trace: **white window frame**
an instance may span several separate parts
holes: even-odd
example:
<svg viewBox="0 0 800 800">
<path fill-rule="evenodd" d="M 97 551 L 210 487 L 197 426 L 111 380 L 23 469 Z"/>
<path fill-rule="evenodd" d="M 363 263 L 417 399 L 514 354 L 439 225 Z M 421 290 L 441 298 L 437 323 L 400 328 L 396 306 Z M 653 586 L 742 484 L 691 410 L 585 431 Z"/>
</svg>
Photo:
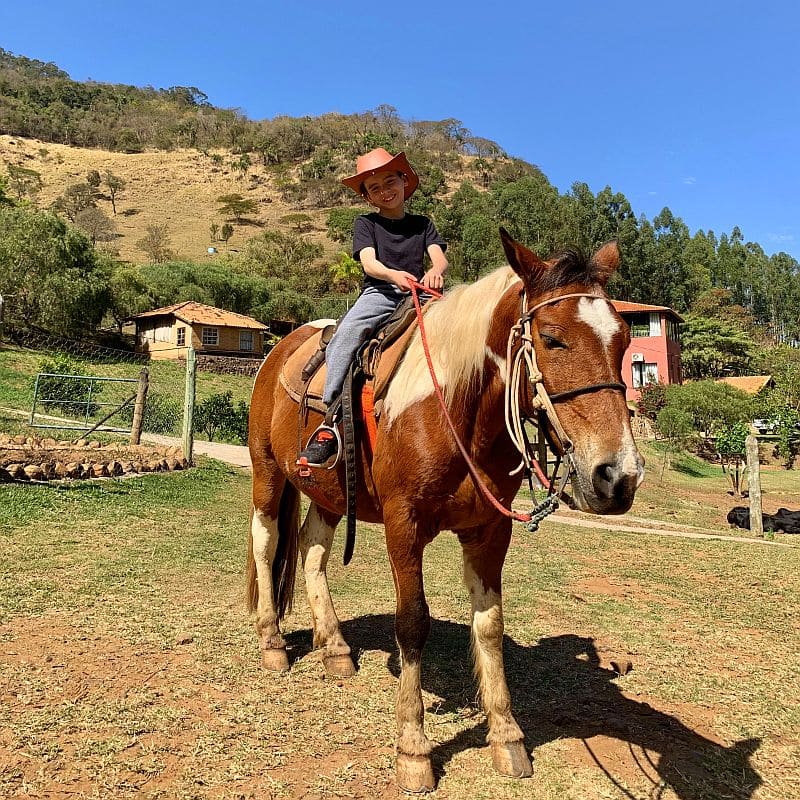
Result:
<svg viewBox="0 0 800 800">
<path fill-rule="evenodd" d="M 640 361 L 634 361 L 632 364 L 632 388 L 636 389 L 640 389 L 647 385 L 659 382 L 658 364 Z"/>
<path fill-rule="evenodd" d="M 182 347 L 186 346 L 186 326 L 181 326 L 176 329 L 176 347 Z"/>
<path fill-rule="evenodd" d="M 219 346 L 219 327 L 214 327 L 204 326 L 202 330 L 201 341 L 203 346 Z"/>
</svg>

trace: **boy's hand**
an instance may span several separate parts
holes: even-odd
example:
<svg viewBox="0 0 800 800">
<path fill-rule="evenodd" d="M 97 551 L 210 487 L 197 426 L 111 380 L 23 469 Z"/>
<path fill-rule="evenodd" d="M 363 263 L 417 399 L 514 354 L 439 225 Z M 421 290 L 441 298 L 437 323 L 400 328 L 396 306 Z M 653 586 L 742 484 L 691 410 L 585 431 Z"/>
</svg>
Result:
<svg viewBox="0 0 800 800">
<path fill-rule="evenodd" d="M 443 275 L 437 270 L 431 269 L 426 272 L 421 281 L 422 285 L 426 288 L 441 291 L 444 283 Z"/>
<path fill-rule="evenodd" d="M 406 292 L 410 291 L 410 285 L 408 281 L 417 282 L 417 278 L 413 274 L 400 270 L 391 270 L 391 281 L 402 290 Z"/>
</svg>

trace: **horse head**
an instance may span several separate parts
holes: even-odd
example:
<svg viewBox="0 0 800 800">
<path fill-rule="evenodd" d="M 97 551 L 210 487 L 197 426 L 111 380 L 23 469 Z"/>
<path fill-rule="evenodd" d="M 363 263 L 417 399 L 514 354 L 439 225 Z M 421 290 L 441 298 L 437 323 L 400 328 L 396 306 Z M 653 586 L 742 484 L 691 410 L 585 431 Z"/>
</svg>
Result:
<svg viewBox="0 0 800 800">
<path fill-rule="evenodd" d="M 581 510 L 602 514 L 621 514 L 629 510 L 644 473 L 644 462 L 634 442 L 621 374 L 622 359 L 630 340 L 629 329 L 605 294 L 605 286 L 620 262 L 616 242 L 605 244 L 589 259 L 571 251 L 545 262 L 501 229 L 501 238 L 510 265 L 523 282 L 524 294 L 523 320 L 529 320 L 533 362 L 542 376 L 532 375 L 523 400 L 528 416 L 546 412 L 545 429 L 554 451 L 562 453 L 574 471 L 571 479 L 575 503 Z"/>
</svg>

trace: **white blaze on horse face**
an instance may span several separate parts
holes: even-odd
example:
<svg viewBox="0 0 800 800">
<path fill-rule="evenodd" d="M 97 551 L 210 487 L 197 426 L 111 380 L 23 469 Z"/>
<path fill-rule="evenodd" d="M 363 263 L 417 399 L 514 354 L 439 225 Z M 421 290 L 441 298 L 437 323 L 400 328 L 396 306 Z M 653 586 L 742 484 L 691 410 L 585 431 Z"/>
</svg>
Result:
<svg viewBox="0 0 800 800">
<path fill-rule="evenodd" d="M 603 298 L 592 299 L 585 297 L 581 297 L 578 304 L 578 318 L 590 326 L 595 331 L 607 350 L 614 336 L 620 329 L 619 320 L 614 316 L 609 302 Z"/>
</svg>

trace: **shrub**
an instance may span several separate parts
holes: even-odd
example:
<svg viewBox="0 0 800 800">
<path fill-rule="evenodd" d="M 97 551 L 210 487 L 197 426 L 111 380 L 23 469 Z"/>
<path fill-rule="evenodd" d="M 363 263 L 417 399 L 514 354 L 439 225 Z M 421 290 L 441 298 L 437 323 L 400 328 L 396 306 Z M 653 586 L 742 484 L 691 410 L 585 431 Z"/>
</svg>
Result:
<svg viewBox="0 0 800 800">
<path fill-rule="evenodd" d="M 91 385 L 88 379 L 82 379 L 84 368 L 67 354 L 60 353 L 40 363 L 40 373 L 55 373 L 38 379 L 38 403 L 42 405 L 45 414 L 60 410 L 65 416 L 72 418 L 85 416 L 90 417 L 97 413 L 100 407 L 94 400 L 102 392 L 102 386 L 97 384 Z"/>
</svg>

